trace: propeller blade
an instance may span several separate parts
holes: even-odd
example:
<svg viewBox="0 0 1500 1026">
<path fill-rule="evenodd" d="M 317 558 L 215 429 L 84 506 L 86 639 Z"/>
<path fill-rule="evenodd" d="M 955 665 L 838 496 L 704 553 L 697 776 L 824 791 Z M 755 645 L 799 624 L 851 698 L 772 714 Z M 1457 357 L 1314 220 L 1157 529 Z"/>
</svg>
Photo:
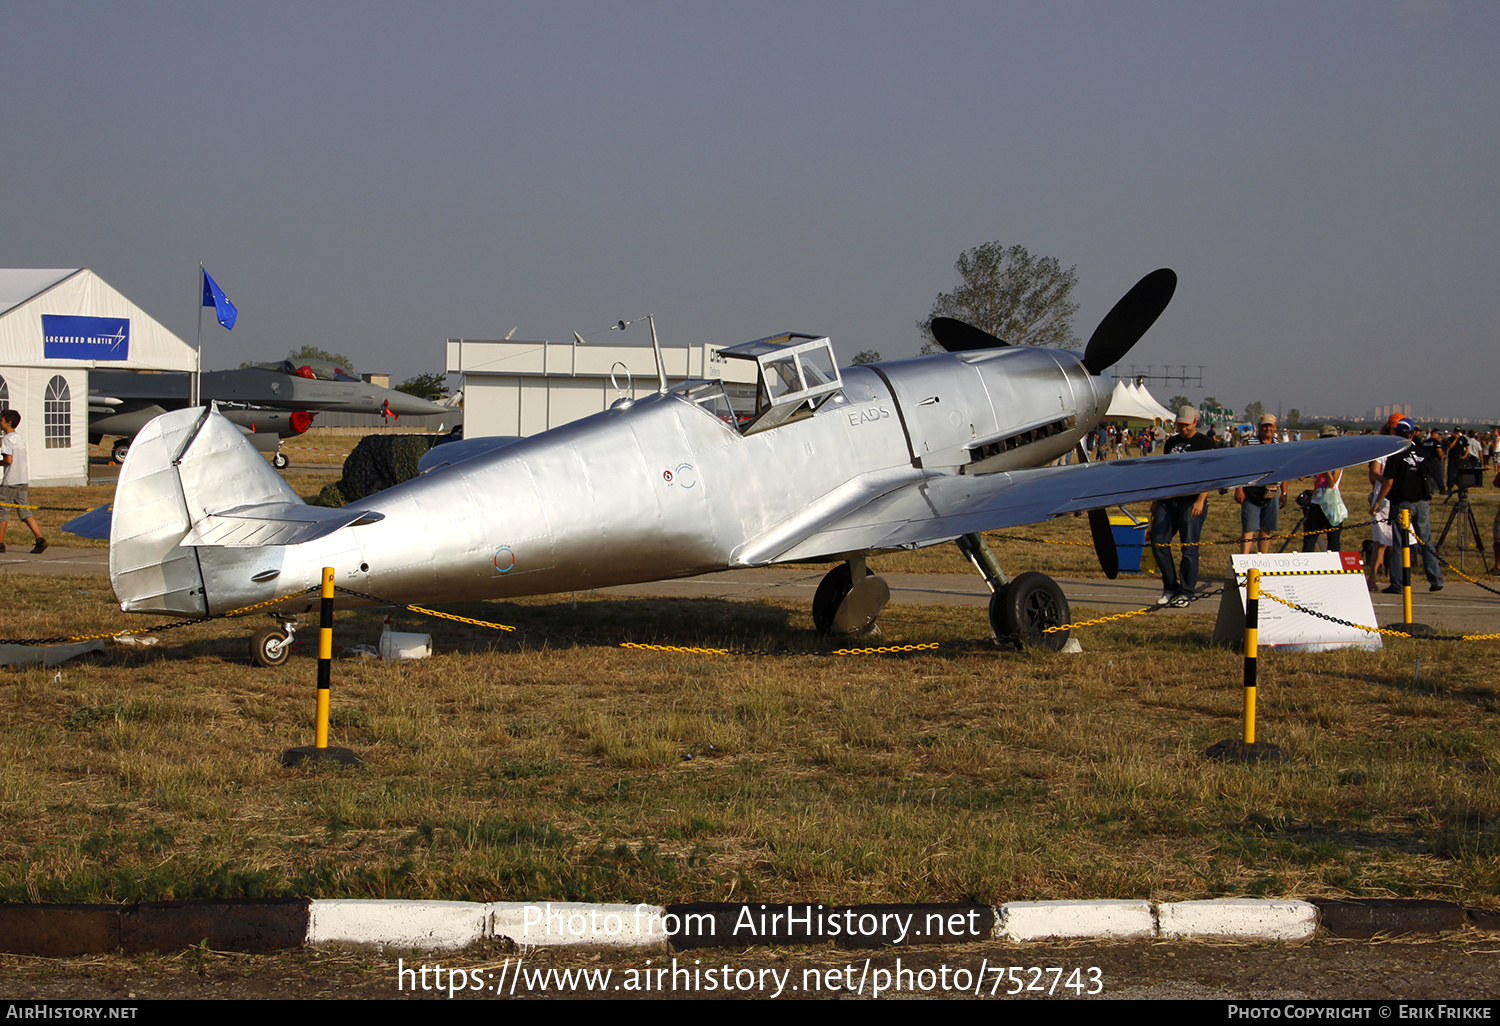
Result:
<svg viewBox="0 0 1500 1026">
<path fill-rule="evenodd" d="M 934 338 L 943 349 L 949 352 L 958 352 L 1002 347 L 1010 345 L 1007 342 L 964 322 L 949 317 L 934 317 L 930 326 Z"/>
<path fill-rule="evenodd" d="M 1107 578 L 1112 580 L 1117 578 L 1119 570 L 1118 550 L 1106 510 L 1101 508 L 1088 511 L 1091 534 L 1097 557 Z M 1081 440 L 1074 447 L 1079 464 L 1086 464 L 1090 462 L 1085 446 Z"/>
<path fill-rule="evenodd" d="M 1119 557 L 1107 510 L 1102 508 L 1088 510 L 1089 523 L 1095 550 L 1102 568 L 1107 578 L 1112 580 L 1117 578 L 1119 571 Z"/>
<path fill-rule="evenodd" d="M 1091 374 L 1098 375 L 1121 360 L 1159 317 L 1172 298 L 1178 278 L 1172 269 L 1161 268 L 1145 276 L 1118 302 L 1098 325 L 1086 346 L 1083 364 Z"/>
</svg>

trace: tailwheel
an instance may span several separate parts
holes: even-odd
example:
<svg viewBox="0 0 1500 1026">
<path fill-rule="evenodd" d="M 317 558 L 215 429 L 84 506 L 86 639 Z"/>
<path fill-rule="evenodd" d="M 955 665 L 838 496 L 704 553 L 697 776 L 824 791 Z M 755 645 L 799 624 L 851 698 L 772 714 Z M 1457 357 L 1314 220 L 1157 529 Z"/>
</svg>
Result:
<svg viewBox="0 0 1500 1026">
<path fill-rule="evenodd" d="M 254 665 L 265 667 L 273 667 L 283 665 L 290 657 L 292 637 L 291 632 L 282 625 L 262 628 L 253 635 L 250 641 L 251 658 Z"/>
<path fill-rule="evenodd" d="M 996 639 L 1016 642 L 1017 647 L 1040 647 L 1056 651 L 1062 649 L 1068 639 L 1069 631 L 1044 632 L 1045 628 L 1061 626 L 1070 622 L 1070 610 L 1062 590 L 1049 576 L 1039 572 L 1028 572 L 1020 575 L 992 595 L 989 608 L 990 624 Z"/>
<path fill-rule="evenodd" d="M 862 582 L 858 590 L 853 587 L 854 573 L 849 562 L 837 566 L 824 576 L 815 593 L 812 606 L 813 625 L 821 635 L 858 635 L 874 630 L 877 617 L 889 600 L 889 587 L 883 579 L 864 566 L 864 560 L 857 560 Z"/>
</svg>

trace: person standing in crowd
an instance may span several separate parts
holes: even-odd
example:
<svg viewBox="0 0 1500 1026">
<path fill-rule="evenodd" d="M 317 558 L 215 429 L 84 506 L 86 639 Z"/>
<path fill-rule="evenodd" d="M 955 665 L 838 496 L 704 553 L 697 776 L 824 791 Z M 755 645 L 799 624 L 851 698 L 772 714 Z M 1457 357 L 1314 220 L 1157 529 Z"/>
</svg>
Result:
<svg viewBox="0 0 1500 1026">
<path fill-rule="evenodd" d="M 1372 511 L 1371 550 L 1367 555 L 1365 568 L 1369 590 L 1376 591 L 1376 579 L 1380 568 L 1386 564 L 1387 553 L 1395 542 L 1390 519 L 1390 503 L 1388 499 L 1376 499 L 1382 485 L 1386 460 L 1381 459 L 1369 462 L 1367 470 L 1371 487 L 1370 502 Z M 1382 435 L 1394 434 L 1394 424 L 1400 421 L 1400 415 L 1393 415 L 1378 433 Z"/>
<path fill-rule="evenodd" d="M 1451 494 L 1456 484 L 1458 471 L 1463 465 L 1464 458 L 1468 451 L 1468 440 L 1460 427 L 1455 426 L 1451 431 L 1448 439 L 1440 444 L 1442 459 L 1437 464 L 1435 481 L 1441 482 L 1439 488 L 1445 496 Z M 1445 460 L 1446 474 L 1441 473 Z"/>
<path fill-rule="evenodd" d="M 1441 591 L 1444 586 L 1441 564 L 1431 545 L 1430 515 L 1431 481 L 1426 465 L 1428 457 L 1422 449 L 1414 446 L 1387 459 L 1380 488 L 1372 502 L 1372 513 L 1382 499 L 1389 497 L 1391 523 L 1398 526 L 1403 508 L 1409 512 L 1411 530 L 1420 543 L 1423 566 L 1431 592 Z M 1399 556 L 1394 545 L 1391 550 L 1390 573 L 1392 584 L 1385 590 L 1389 593 L 1399 593 L 1406 582 L 1400 570 Z M 1410 418 L 1402 417 L 1395 426 L 1394 433 L 1400 437 L 1411 439 L 1416 427 Z"/>
<path fill-rule="evenodd" d="M 1187 606 L 1195 596 L 1198 581 L 1199 559 L 1199 542 L 1205 517 L 1208 492 L 1157 500 L 1151 504 L 1150 537 L 1154 557 L 1163 580 L 1163 591 L 1157 605 Z M 1214 447 L 1207 437 L 1197 432 L 1197 413 L 1190 405 L 1180 407 L 1177 418 L 1177 433 L 1168 438 L 1164 446 L 1164 454 L 1210 450 Z M 1182 544 L 1181 573 L 1179 577 L 1170 546 L 1174 534 L 1180 537 Z"/>
<path fill-rule="evenodd" d="M 1340 525 L 1332 523 L 1321 503 L 1328 490 L 1338 493 L 1342 475 L 1342 468 L 1316 475 L 1313 482 L 1312 500 L 1306 511 L 1305 524 L 1307 532 L 1326 532 L 1327 552 L 1340 552 L 1341 530 Z M 1320 534 L 1308 533 L 1303 537 L 1302 552 L 1317 552 Z M 1321 438 L 1338 437 L 1338 430 L 1330 424 L 1323 427 L 1320 433 Z"/>
<path fill-rule="evenodd" d="M 0 485 L 0 503 L 4 504 L 0 519 L 0 553 L 5 551 L 4 537 L 9 522 L 12 518 L 22 521 L 36 538 L 32 554 L 42 554 L 49 545 L 41 533 L 35 517 L 22 507 L 28 506 L 29 466 L 26 447 L 17 430 L 21 417 L 16 410 L 0 411 L 0 431 L 4 431 L 0 443 L 0 463 L 3 467 L 3 481 Z"/>
<path fill-rule="evenodd" d="M 1279 483 L 1263 486 L 1248 486 L 1234 489 L 1235 500 L 1241 505 L 1242 539 L 1242 554 L 1253 554 L 1258 543 L 1260 553 L 1269 553 L 1271 539 L 1279 525 L 1279 511 L 1285 502 L 1285 492 Z M 1256 436 L 1245 444 L 1274 444 L 1277 440 L 1277 420 L 1274 414 L 1262 414 L 1258 422 Z"/>
</svg>

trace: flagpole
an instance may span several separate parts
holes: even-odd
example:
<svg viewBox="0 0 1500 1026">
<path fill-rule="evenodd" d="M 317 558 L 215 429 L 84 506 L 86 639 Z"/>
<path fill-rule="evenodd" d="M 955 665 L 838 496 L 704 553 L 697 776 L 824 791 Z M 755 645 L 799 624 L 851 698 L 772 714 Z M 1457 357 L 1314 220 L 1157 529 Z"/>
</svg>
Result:
<svg viewBox="0 0 1500 1026">
<path fill-rule="evenodd" d="M 201 363 L 202 311 L 203 307 L 202 296 L 204 285 L 204 266 L 200 260 L 200 266 L 196 292 L 197 302 L 197 343 L 195 351 L 195 368 L 191 376 L 190 395 L 190 407 L 196 408 L 199 404 L 200 390 Z"/>
</svg>

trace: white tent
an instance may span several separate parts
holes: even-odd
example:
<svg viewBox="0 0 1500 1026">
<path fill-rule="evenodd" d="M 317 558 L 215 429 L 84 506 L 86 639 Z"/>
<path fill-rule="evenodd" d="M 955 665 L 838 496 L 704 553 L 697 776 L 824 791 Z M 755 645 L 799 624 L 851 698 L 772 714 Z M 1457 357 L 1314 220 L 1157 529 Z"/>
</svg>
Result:
<svg viewBox="0 0 1500 1026">
<path fill-rule="evenodd" d="M 1172 423 L 1176 413 L 1167 409 L 1154 399 L 1144 387 L 1136 384 L 1117 381 L 1105 416 L 1105 420 L 1118 420 Z"/>
<path fill-rule="evenodd" d="M 88 483 L 88 370 L 99 366 L 123 369 L 191 371 L 195 366 L 195 350 L 87 268 L 64 269 L 0 269 L 0 408 L 13 408 L 22 415 L 20 431 L 28 446 L 32 483 L 42 485 L 84 484 Z"/>
</svg>

